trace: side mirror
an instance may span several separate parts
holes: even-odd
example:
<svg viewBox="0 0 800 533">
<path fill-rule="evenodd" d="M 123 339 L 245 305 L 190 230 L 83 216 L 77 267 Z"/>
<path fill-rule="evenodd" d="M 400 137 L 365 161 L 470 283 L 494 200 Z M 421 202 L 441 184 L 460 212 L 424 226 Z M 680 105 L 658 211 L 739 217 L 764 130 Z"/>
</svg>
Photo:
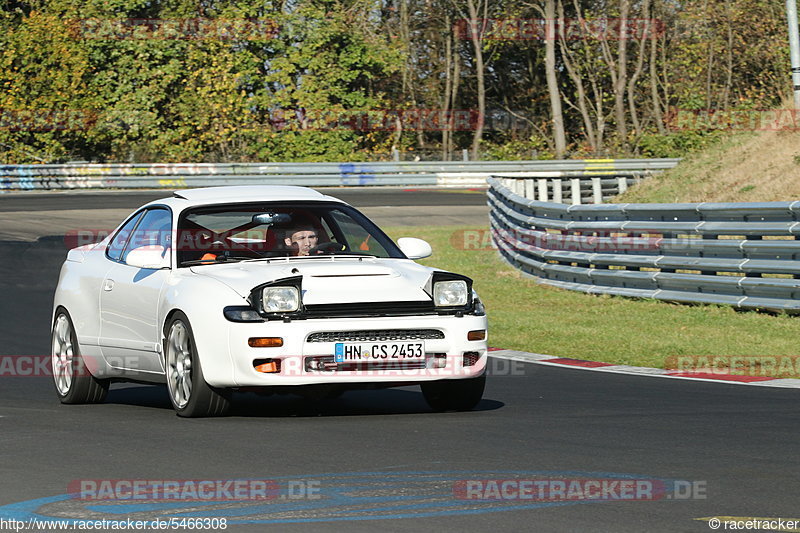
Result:
<svg viewBox="0 0 800 533">
<path fill-rule="evenodd" d="M 141 246 L 130 251 L 127 255 L 125 261 L 126 264 L 134 267 L 148 269 L 157 269 L 168 268 L 170 257 L 163 246 L 157 245 L 151 245 L 149 246 Z"/>
<path fill-rule="evenodd" d="M 411 260 L 422 259 L 431 256 L 432 252 L 432 249 L 429 243 L 421 239 L 415 238 L 405 237 L 397 240 L 397 243 L 402 252 Z"/>
</svg>

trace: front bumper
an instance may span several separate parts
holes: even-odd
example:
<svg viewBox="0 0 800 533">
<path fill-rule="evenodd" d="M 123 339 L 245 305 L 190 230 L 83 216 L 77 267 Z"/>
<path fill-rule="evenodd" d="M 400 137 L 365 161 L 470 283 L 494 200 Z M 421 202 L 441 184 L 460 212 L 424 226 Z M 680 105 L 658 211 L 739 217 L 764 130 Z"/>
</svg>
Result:
<svg viewBox="0 0 800 533">
<path fill-rule="evenodd" d="M 294 320 L 290 322 L 273 321 L 261 323 L 230 323 L 228 341 L 233 369 L 233 383 L 220 382 L 207 375 L 208 384 L 220 387 L 254 387 L 288 385 L 377 383 L 403 384 L 448 379 L 464 379 L 481 375 L 485 371 L 487 356 L 487 340 L 471 341 L 467 338 L 468 331 L 487 330 L 486 316 L 425 316 Z M 367 330 L 436 330 L 442 333 L 443 339 L 425 339 L 425 360 L 378 361 L 360 364 L 330 364 L 333 358 L 335 342 L 309 342 L 309 336 L 314 333 L 329 332 L 352 332 Z M 282 337 L 284 346 L 268 348 L 253 348 L 247 344 L 251 337 Z M 279 370 L 271 373 L 258 372 L 255 367 L 266 360 L 274 361 Z M 310 359 L 326 362 L 326 370 L 308 368 Z"/>
</svg>

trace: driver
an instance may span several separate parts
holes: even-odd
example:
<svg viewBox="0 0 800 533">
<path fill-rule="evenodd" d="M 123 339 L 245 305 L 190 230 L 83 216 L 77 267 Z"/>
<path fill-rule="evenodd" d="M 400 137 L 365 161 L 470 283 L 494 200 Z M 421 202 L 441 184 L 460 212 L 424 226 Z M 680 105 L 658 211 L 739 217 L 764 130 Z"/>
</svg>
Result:
<svg viewBox="0 0 800 533">
<path fill-rule="evenodd" d="M 312 225 L 303 225 L 287 231 L 284 242 L 294 255 L 299 256 L 306 256 L 310 255 L 310 250 L 317 246 L 319 239 L 317 231 Z"/>
</svg>

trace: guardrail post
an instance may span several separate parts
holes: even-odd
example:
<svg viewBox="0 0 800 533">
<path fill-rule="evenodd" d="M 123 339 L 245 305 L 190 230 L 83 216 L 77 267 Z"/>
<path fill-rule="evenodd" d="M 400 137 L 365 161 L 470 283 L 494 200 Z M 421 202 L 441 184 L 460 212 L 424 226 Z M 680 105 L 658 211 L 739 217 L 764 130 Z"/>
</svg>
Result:
<svg viewBox="0 0 800 533">
<path fill-rule="evenodd" d="M 627 178 L 625 177 L 618 177 L 618 194 L 623 194 L 627 189 Z"/>
<path fill-rule="evenodd" d="M 576 205 L 581 204 L 581 200 L 580 181 L 578 178 L 571 178 L 571 204 Z"/>
<path fill-rule="evenodd" d="M 560 178 L 552 180 L 553 188 L 553 201 L 557 203 L 563 203 L 562 196 L 562 182 Z"/>
<path fill-rule="evenodd" d="M 543 202 L 547 202 L 548 200 L 547 180 L 543 178 L 537 179 L 538 185 L 538 200 Z"/>
<path fill-rule="evenodd" d="M 598 204 L 602 204 L 603 202 L 601 180 L 601 178 L 595 176 L 592 180 L 593 203 Z"/>
<path fill-rule="evenodd" d="M 532 179 L 525 179 L 521 180 L 524 186 L 524 197 L 528 199 L 535 199 L 534 185 Z"/>
</svg>

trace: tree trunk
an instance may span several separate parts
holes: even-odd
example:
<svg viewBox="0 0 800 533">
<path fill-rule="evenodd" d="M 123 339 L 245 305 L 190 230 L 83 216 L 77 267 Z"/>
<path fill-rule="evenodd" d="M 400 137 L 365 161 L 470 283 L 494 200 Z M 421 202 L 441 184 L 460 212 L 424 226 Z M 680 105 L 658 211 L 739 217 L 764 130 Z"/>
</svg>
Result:
<svg viewBox="0 0 800 533">
<path fill-rule="evenodd" d="M 486 104 L 485 106 L 486 95 L 483 50 L 482 52 L 482 45 L 486 22 L 485 15 L 483 19 L 478 20 L 479 7 L 474 0 L 467 0 L 467 6 L 473 27 L 470 35 L 475 55 L 475 66 L 477 82 L 477 96 L 478 116 L 479 116 L 473 136 L 472 149 L 472 160 L 480 160 L 480 155 L 479 151 L 484 127 Z M 486 4 L 484 4 L 484 16 L 486 9 Z"/>
<path fill-rule="evenodd" d="M 615 108 L 615 117 L 617 132 L 619 140 L 623 147 L 627 147 L 627 126 L 625 104 L 625 91 L 627 83 L 627 34 L 622 34 L 618 36 L 618 46 L 617 69 L 616 83 L 614 88 Z M 630 5 L 630 0 L 620 0 L 620 31 L 627 33 L 628 17 Z"/>
<path fill-rule="evenodd" d="M 452 46 L 453 33 L 451 29 L 447 35 L 445 45 L 445 83 L 444 94 L 442 100 L 442 108 L 443 114 L 446 118 L 450 109 L 452 82 L 451 74 Z M 449 155 L 450 136 L 453 134 L 449 126 L 442 129 L 441 148 L 441 159 L 444 161 L 449 160 Z M 445 24 L 448 29 L 452 28 L 451 19 L 449 15 L 445 19 Z M 454 121 L 450 120 L 447 124 L 454 124 Z"/>
<path fill-rule="evenodd" d="M 636 84 L 642 72 L 644 64 L 644 59 L 646 52 L 646 45 L 647 41 L 646 36 L 648 31 L 652 31 L 652 26 L 649 20 L 649 0 L 644 0 L 642 12 L 645 23 L 644 34 L 641 39 L 637 39 L 638 45 L 637 49 L 636 66 L 628 82 L 627 89 L 628 104 L 632 123 L 634 130 L 635 138 L 638 139 L 641 134 L 641 126 L 638 116 L 636 94 Z"/>
<path fill-rule="evenodd" d="M 585 86 L 583 82 L 583 77 L 579 71 L 579 66 L 576 65 L 565 36 L 561 34 L 559 41 L 562 61 L 567 72 L 575 87 L 577 95 L 577 102 L 573 107 L 577 108 L 581 116 L 584 127 L 584 135 L 593 153 L 597 153 L 597 146 L 594 127 L 589 111 Z M 562 0 L 558 0 L 558 15 L 559 19 L 565 19 Z M 564 99 L 569 105 L 569 100 Z"/>
<path fill-rule="evenodd" d="M 723 97 L 722 108 L 726 110 L 729 109 L 730 101 L 730 95 L 732 86 L 733 70 L 733 54 L 734 40 L 731 16 L 730 11 L 730 5 L 726 2 L 726 24 L 727 28 L 726 73 L 725 87 L 723 93 Z"/>
<path fill-rule="evenodd" d="M 555 149 L 555 157 L 563 160 L 566 150 L 566 137 L 565 133 L 561 97 L 559 89 L 555 63 L 555 47 L 556 43 L 555 10 L 554 0 L 547 0 L 545 6 L 546 31 L 545 40 L 546 46 L 545 63 L 546 77 L 550 103 Z"/>
<path fill-rule="evenodd" d="M 663 118 L 661 101 L 659 97 L 658 85 L 659 79 L 657 68 L 657 54 L 658 32 L 654 31 L 651 36 L 650 43 L 649 74 L 650 80 L 651 98 L 654 120 L 661 135 L 667 133 Z"/>
</svg>

